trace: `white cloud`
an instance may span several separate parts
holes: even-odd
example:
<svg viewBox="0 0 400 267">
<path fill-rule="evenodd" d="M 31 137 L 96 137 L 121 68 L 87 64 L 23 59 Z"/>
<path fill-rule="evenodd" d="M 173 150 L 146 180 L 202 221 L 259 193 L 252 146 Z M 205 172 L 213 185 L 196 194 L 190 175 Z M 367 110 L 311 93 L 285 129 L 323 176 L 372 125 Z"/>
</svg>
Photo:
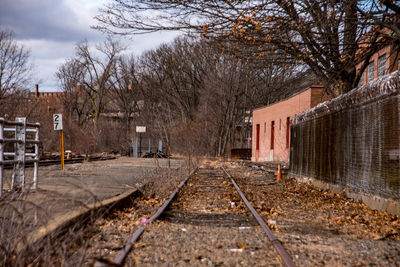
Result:
<svg viewBox="0 0 400 267">
<path fill-rule="evenodd" d="M 21 40 L 20 43 L 26 48 L 30 50 L 32 58 L 34 62 L 34 83 L 40 83 L 41 90 L 46 91 L 56 91 L 58 88 L 57 81 L 55 77 L 55 73 L 60 65 L 64 63 L 66 59 L 73 57 L 75 42 L 66 42 L 29 39 L 30 40 Z M 34 85 L 33 83 L 30 90 L 34 90 Z"/>
<path fill-rule="evenodd" d="M 48 91 L 53 91 L 58 90 L 58 86 L 55 74 L 59 66 L 68 59 L 73 57 L 76 43 L 80 42 L 86 39 L 92 45 L 97 44 L 106 38 L 103 34 L 89 27 L 95 25 L 94 16 L 98 14 L 98 10 L 109 0 L 1 0 L 0 17 L 0 23 L 1 27 L 11 28 L 16 34 L 16 39 L 23 45 L 30 50 L 35 67 L 35 83 L 39 81 L 41 90 Z M 161 32 L 156 33 L 132 36 L 128 38 L 117 37 L 123 45 L 127 47 L 127 51 L 137 56 L 144 52 L 145 50 L 154 49 L 161 44 L 172 40 L 180 33 L 174 32 Z M 32 84 L 32 91 L 35 85 Z"/>
<path fill-rule="evenodd" d="M 157 48 L 161 44 L 170 42 L 179 35 L 182 34 L 179 32 L 155 32 L 150 34 L 138 35 L 132 36 L 123 40 L 122 43 L 125 44 L 132 53 L 137 56 L 141 54 L 145 51 Z"/>
</svg>

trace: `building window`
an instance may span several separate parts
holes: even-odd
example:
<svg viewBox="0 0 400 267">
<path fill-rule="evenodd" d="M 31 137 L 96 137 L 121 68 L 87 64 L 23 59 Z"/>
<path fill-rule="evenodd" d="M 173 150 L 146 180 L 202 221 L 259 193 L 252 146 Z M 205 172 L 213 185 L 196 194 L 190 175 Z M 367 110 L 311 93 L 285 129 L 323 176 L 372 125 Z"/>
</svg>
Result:
<svg viewBox="0 0 400 267">
<path fill-rule="evenodd" d="M 270 149 L 273 150 L 274 148 L 274 136 L 275 128 L 274 130 L 275 124 L 275 123 L 273 120 L 271 123 L 271 136 Z"/>
<path fill-rule="evenodd" d="M 386 54 L 383 55 L 378 58 L 379 64 L 378 75 L 381 76 L 385 75 L 386 71 Z"/>
<path fill-rule="evenodd" d="M 264 124 L 264 133 L 266 133 L 266 121 Z"/>
<path fill-rule="evenodd" d="M 367 80 L 368 82 L 373 80 L 374 78 L 374 61 L 370 63 L 368 67 L 368 75 Z"/>
</svg>

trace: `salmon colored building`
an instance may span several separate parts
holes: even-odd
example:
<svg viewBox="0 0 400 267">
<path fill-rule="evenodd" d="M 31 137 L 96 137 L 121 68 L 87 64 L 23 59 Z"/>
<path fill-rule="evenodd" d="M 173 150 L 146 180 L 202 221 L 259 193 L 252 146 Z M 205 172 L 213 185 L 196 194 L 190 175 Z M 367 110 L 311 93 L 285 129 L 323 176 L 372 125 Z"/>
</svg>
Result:
<svg viewBox="0 0 400 267">
<path fill-rule="evenodd" d="M 253 138 L 252 147 L 252 161 L 258 162 L 265 161 L 270 161 L 289 162 L 290 123 L 290 118 L 295 115 L 311 108 L 322 102 L 329 100 L 329 98 L 324 92 L 323 86 L 313 85 L 291 97 L 274 104 L 253 110 L 253 123 L 252 134 Z"/>
<path fill-rule="evenodd" d="M 364 85 L 371 81 L 375 78 L 386 75 L 400 69 L 400 52 L 397 46 L 392 45 L 388 45 L 383 47 L 373 54 L 370 59 L 367 67 L 364 71 L 360 79 L 359 85 Z M 360 69 L 363 62 L 361 62 L 356 66 L 357 71 Z"/>
</svg>

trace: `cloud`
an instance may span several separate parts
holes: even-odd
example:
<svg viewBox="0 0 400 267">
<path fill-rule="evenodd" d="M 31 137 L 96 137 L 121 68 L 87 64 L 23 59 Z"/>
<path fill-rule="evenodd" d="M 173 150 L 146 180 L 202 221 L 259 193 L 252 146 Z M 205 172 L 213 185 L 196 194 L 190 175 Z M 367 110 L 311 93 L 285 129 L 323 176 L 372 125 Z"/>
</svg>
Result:
<svg viewBox="0 0 400 267">
<path fill-rule="evenodd" d="M 34 63 L 34 83 L 38 83 L 41 84 L 40 89 L 43 91 L 56 91 L 58 88 L 57 79 L 56 81 L 55 73 L 58 69 L 65 61 L 67 59 L 72 57 L 74 53 L 75 43 L 73 42 L 67 42 L 40 40 L 21 40 L 20 43 L 31 51 L 31 53 Z M 33 90 L 35 86 L 31 85 L 31 90 Z"/>
<path fill-rule="evenodd" d="M 60 66 L 68 59 L 73 58 L 76 43 L 86 40 L 93 46 L 105 40 L 105 36 L 101 33 L 89 28 L 96 23 L 93 17 L 98 14 L 98 9 L 102 7 L 108 0 L 0 0 L 0 27 L 8 28 L 14 31 L 16 39 L 26 48 L 30 50 L 34 64 L 34 69 L 35 83 L 39 82 L 41 90 L 46 91 L 54 91 L 58 90 L 58 83 L 56 79 L 55 74 Z M 162 43 L 168 42 L 181 33 L 175 32 L 157 32 L 149 34 L 132 36 L 129 38 L 115 37 L 127 48 L 126 54 L 133 53 L 136 57 L 146 50 L 154 49 Z M 32 84 L 32 90 L 34 90 L 34 84 Z"/>
<path fill-rule="evenodd" d="M 68 55 L 72 56 L 74 52 L 74 49 L 76 42 L 65 42 L 46 40 L 29 39 L 27 40 L 20 40 L 19 43 L 28 48 L 34 56 L 39 58 L 46 59 L 51 59 L 64 58 Z"/>
<path fill-rule="evenodd" d="M 0 26 L 12 29 L 15 33 L 17 39 L 43 39 L 57 41 L 74 41 L 81 40 L 85 38 L 92 39 L 100 39 L 102 35 L 95 31 L 91 30 L 88 21 L 92 21 L 93 16 L 103 1 L 98 1 L 56 0 L 1 0 L 0 17 Z"/>
<path fill-rule="evenodd" d="M 137 35 L 132 36 L 128 38 L 121 39 L 122 44 L 128 48 L 128 51 L 137 56 L 148 50 L 155 49 L 163 43 L 168 43 L 170 42 L 179 35 L 183 33 L 176 31 L 170 31 L 168 32 L 156 32 L 147 34 Z"/>
<path fill-rule="evenodd" d="M 93 18 L 96 14 L 99 8 L 104 4 L 106 0 L 1 0 L 0 15 L 0 27 L 11 29 L 15 34 L 16 39 L 25 47 L 31 51 L 32 59 L 34 63 L 34 69 L 35 83 L 40 81 L 42 90 L 57 90 L 57 82 L 55 77 L 55 73 L 60 65 L 67 59 L 73 57 L 75 45 L 78 42 L 85 40 L 92 42 L 99 42 L 104 39 L 104 35 L 90 28 L 90 25 L 94 24 Z"/>
</svg>

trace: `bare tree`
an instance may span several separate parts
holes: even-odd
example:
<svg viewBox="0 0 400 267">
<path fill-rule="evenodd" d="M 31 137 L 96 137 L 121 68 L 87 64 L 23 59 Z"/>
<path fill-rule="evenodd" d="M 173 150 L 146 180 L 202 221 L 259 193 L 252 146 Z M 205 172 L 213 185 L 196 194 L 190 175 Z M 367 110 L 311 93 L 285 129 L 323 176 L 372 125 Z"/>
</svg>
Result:
<svg viewBox="0 0 400 267">
<path fill-rule="evenodd" d="M 64 109 L 69 117 L 76 118 L 77 126 L 82 126 L 89 119 L 91 115 L 91 111 L 90 107 L 89 98 L 82 88 L 81 82 L 83 79 L 83 70 L 81 67 L 80 62 L 75 59 L 67 60 L 63 65 L 61 65 L 56 73 L 56 77 L 58 78 L 60 85 L 62 91 L 64 92 L 63 97 L 63 103 Z"/>
<path fill-rule="evenodd" d="M 204 153 L 221 156 L 233 145 L 233 136 L 240 125 L 243 130 L 243 140 L 246 136 L 245 118 L 249 116 L 248 111 L 256 107 L 269 104 L 293 93 L 294 86 L 286 86 L 293 81 L 299 71 L 296 66 L 280 65 L 267 56 L 258 60 L 239 60 L 228 53 L 221 53 L 220 47 L 214 42 L 203 40 L 193 40 L 186 38 L 179 38 L 170 44 L 164 45 L 143 55 L 137 65 L 139 72 L 138 79 L 145 102 L 145 112 L 140 114 L 142 118 L 154 127 L 154 132 L 158 133 L 175 152 L 186 153 L 196 148 L 198 153 Z M 206 148 L 199 152 L 200 147 Z"/>
<path fill-rule="evenodd" d="M 141 57 L 139 62 L 141 90 L 145 101 L 145 111 L 140 115 L 153 125 L 153 131 L 162 138 L 169 150 L 172 144 L 176 144 L 175 148 L 180 148 L 187 147 L 181 150 L 183 151 L 193 144 L 188 141 L 189 136 L 183 133 L 182 131 L 190 132 L 187 127 L 191 127 L 195 121 L 199 99 L 199 93 L 203 83 L 204 77 L 209 70 L 206 66 L 212 62 L 212 56 L 205 53 L 204 46 L 196 40 L 192 40 L 188 38 L 179 38 L 170 44 L 164 44 L 157 49 L 146 53 Z M 184 135 L 186 140 L 181 139 Z M 210 57 L 208 61 L 204 59 Z"/>
<path fill-rule="evenodd" d="M 107 149 L 115 144 L 112 142 L 115 141 L 110 133 L 115 126 L 108 122 L 104 122 L 99 123 L 101 115 L 107 109 L 107 105 L 110 105 L 110 93 L 115 87 L 115 80 L 112 76 L 115 69 L 116 64 L 123 49 L 118 43 L 108 38 L 105 42 L 94 47 L 89 46 L 87 41 L 76 44 L 75 56 L 60 66 L 56 75 L 60 83 L 61 88 L 64 92 L 63 100 L 64 102 L 64 109 L 68 115 L 70 131 L 66 131 L 66 137 L 70 142 L 70 146 L 77 147 L 79 143 L 82 151 L 82 146 L 89 150 Z M 85 137 L 79 139 L 79 133 L 85 131 Z"/>
<path fill-rule="evenodd" d="M 12 31 L 1 29 L 0 32 L 0 106 L 4 107 L 4 102 L 22 94 L 26 94 L 29 82 L 32 76 L 32 65 L 30 62 L 30 52 L 16 42 Z"/>
<path fill-rule="evenodd" d="M 287 0 L 283 1 L 234 1 L 224 0 L 202 1 L 165 1 L 161 0 L 151 1 L 115 0 L 102 10 L 100 15 L 96 17 L 99 23 L 95 28 L 114 34 L 131 34 L 165 30 L 183 30 L 195 32 L 207 38 L 212 38 L 224 42 L 235 42 L 240 45 L 235 48 L 238 57 L 260 58 L 268 55 L 274 55 L 284 60 L 302 62 L 310 68 L 324 86 L 327 93 L 332 97 L 347 92 L 356 86 L 366 65 L 357 71 L 356 66 L 358 58 L 357 51 L 360 46 L 360 38 L 369 32 L 372 36 L 363 39 L 362 45 L 366 55 L 371 55 L 380 45 L 377 43 L 379 32 L 370 32 L 371 19 L 360 16 L 359 7 L 363 2 L 358 0 L 344 1 Z M 392 1 L 383 1 L 387 7 L 394 5 Z M 366 56 L 365 63 L 370 59 Z"/>
<path fill-rule="evenodd" d="M 229 144 L 232 139 L 233 132 L 237 124 L 240 122 L 242 113 L 240 109 L 245 107 L 241 104 L 245 101 L 248 78 L 244 69 L 244 64 L 228 56 L 223 56 L 218 59 L 217 64 L 207 78 L 207 85 L 204 92 L 202 102 L 205 111 L 203 120 L 207 122 L 207 127 L 213 128 L 214 130 L 210 140 L 213 140 L 215 155 L 220 156 L 224 155 Z"/>
<path fill-rule="evenodd" d="M 90 48 L 87 42 L 83 42 L 76 45 L 76 55 L 75 60 L 82 73 L 80 82 L 82 88 L 89 98 L 91 105 L 93 121 L 96 127 L 99 118 L 105 107 L 107 99 L 106 97 L 108 92 L 113 88 L 113 85 L 111 77 L 113 69 L 120 53 L 123 49 L 118 43 L 109 39 L 102 44 L 96 47 L 96 52 L 90 51 Z"/>
<path fill-rule="evenodd" d="M 143 121 L 151 124 L 154 132 L 156 132 L 165 142 L 167 147 L 168 153 L 170 153 L 171 139 L 171 131 L 172 127 L 181 121 L 180 112 L 177 112 L 177 106 L 174 104 L 175 100 L 169 96 L 169 86 L 170 82 L 167 75 L 165 62 L 167 61 L 164 51 L 169 49 L 167 45 L 163 45 L 155 50 L 147 52 L 140 58 L 140 65 L 139 69 L 140 73 L 140 81 L 142 94 L 145 100 L 144 111 L 140 114 Z"/>
<path fill-rule="evenodd" d="M 131 127 L 135 116 L 137 116 L 140 110 L 141 91 L 140 86 L 135 59 L 132 57 L 129 58 L 119 57 L 115 63 L 111 78 L 113 81 L 113 86 L 109 93 L 110 100 L 116 109 L 123 114 L 122 120 L 124 125 L 125 141 L 128 142 L 132 138 L 131 134 Z"/>
<path fill-rule="evenodd" d="M 384 42 L 391 42 L 393 41 L 400 42 L 400 5 L 398 1 L 384 0 L 371 0 L 367 1 L 363 1 L 363 4 L 358 6 L 358 11 L 373 25 L 378 26 L 373 30 L 380 30 L 382 34 L 385 38 Z"/>
</svg>

